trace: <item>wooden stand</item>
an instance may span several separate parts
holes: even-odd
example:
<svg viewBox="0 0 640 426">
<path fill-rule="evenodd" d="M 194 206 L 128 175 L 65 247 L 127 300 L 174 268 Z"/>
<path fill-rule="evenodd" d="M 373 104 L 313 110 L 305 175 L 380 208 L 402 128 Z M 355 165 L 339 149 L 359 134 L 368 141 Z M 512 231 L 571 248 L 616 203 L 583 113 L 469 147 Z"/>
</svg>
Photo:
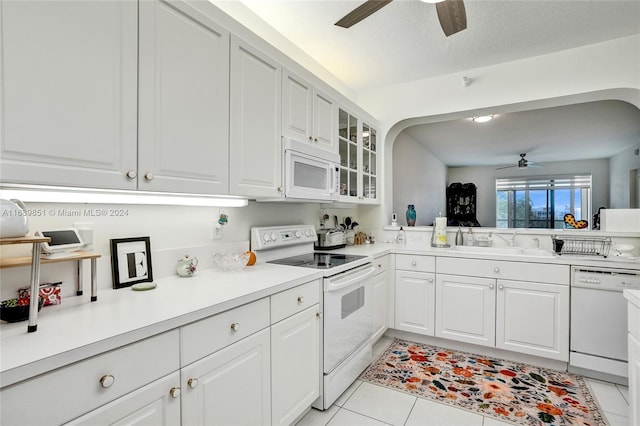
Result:
<svg viewBox="0 0 640 426">
<path fill-rule="evenodd" d="M 79 251 L 71 253 L 67 256 L 48 259 L 40 256 L 41 248 L 41 243 L 49 242 L 51 238 L 43 237 L 21 237 L 19 238 L 6 238 L 0 239 L 0 245 L 19 244 L 33 244 L 32 256 L 5 258 L 0 259 L 0 268 L 6 268 L 31 265 L 30 302 L 28 332 L 35 332 L 37 329 L 38 301 L 40 274 L 40 264 L 54 263 L 72 261 L 77 261 L 77 295 L 82 295 L 84 285 L 82 260 L 91 259 L 91 302 L 97 301 L 97 295 L 96 260 L 102 256 L 96 253 Z"/>
</svg>

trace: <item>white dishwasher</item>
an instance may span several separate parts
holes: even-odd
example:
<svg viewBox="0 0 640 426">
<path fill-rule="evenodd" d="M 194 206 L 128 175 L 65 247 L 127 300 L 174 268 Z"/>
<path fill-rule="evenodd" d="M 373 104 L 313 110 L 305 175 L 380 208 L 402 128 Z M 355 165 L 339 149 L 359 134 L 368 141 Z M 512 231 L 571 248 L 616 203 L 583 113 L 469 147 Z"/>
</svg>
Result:
<svg viewBox="0 0 640 426">
<path fill-rule="evenodd" d="M 571 314 L 569 370 L 588 376 L 590 372 L 603 373 L 601 377 L 621 383 L 626 383 L 628 375 L 627 354 L 627 305 L 623 295 L 623 289 L 640 289 L 640 271 L 594 267 L 577 267 L 572 267 L 571 280 Z"/>
</svg>

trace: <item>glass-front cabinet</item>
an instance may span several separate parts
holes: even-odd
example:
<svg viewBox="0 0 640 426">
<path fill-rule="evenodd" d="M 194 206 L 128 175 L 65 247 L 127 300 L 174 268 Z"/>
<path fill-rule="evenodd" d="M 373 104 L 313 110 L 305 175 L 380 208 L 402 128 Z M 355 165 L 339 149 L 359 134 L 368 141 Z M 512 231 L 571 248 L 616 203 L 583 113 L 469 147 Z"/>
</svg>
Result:
<svg viewBox="0 0 640 426">
<path fill-rule="evenodd" d="M 340 174 L 340 190 L 341 200 L 351 202 L 377 203 L 377 147 L 376 130 L 355 116 L 342 109 L 339 109 L 339 124 L 338 128 L 339 136 Z"/>
</svg>

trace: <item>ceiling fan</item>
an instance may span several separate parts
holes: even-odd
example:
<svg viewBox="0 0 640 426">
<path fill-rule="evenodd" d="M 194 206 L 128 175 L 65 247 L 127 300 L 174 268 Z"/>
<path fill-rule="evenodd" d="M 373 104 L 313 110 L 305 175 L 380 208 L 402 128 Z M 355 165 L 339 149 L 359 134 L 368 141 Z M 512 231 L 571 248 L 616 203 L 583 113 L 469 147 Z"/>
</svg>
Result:
<svg viewBox="0 0 640 426">
<path fill-rule="evenodd" d="M 543 165 L 531 162 L 524 157 L 526 157 L 526 153 L 521 153 L 523 154 L 518 154 L 520 155 L 520 159 L 518 161 L 516 165 L 507 166 L 503 167 L 496 168 L 496 170 L 498 170 L 510 168 L 516 168 L 523 169 L 531 167 L 544 167 Z"/>
<path fill-rule="evenodd" d="M 444 33 L 447 37 L 455 33 L 463 30 L 467 28 L 466 13 L 463 0 L 421 0 L 426 2 L 435 3 L 439 20 Z M 391 2 L 393 0 L 368 0 L 346 15 L 334 24 L 344 28 L 349 28 L 359 22 L 371 15 Z"/>
</svg>

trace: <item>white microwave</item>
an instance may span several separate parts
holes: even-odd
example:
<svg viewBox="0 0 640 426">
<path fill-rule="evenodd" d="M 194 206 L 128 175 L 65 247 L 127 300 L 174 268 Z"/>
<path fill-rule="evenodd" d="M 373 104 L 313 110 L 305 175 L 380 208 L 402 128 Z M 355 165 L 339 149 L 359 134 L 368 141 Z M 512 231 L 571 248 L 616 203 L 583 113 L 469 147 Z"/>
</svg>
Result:
<svg viewBox="0 0 640 426">
<path fill-rule="evenodd" d="M 338 199 L 340 183 L 339 155 L 311 145 L 307 142 L 302 142 L 287 138 L 283 138 L 283 195 L 285 199 L 291 201 L 299 200 L 304 201 L 323 201 L 330 202 Z"/>
</svg>

